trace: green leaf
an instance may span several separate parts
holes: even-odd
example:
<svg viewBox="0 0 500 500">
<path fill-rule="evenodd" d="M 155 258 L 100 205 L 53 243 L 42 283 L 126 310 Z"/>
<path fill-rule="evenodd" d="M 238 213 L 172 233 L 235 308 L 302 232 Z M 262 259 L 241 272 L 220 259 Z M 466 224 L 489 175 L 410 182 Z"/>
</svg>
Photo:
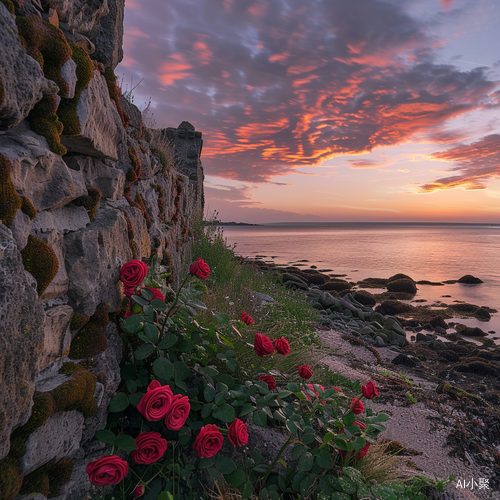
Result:
<svg viewBox="0 0 500 500">
<path fill-rule="evenodd" d="M 158 345 L 158 348 L 165 350 L 175 345 L 178 339 L 177 335 L 173 334 L 169 334 L 164 336 Z"/>
<path fill-rule="evenodd" d="M 306 446 L 299 444 L 295 444 L 292 451 L 292 457 L 296 459 L 302 455 L 308 448 Z"/>
<path fill-rule="evenodd" d="M 217 370 L 211 367 L 201 367 L 200 369 L 199 367 L 199 372 L 205 375 L 207 375 L 211 377 L 214 377 L 218 375 L 219 373 Z"/>
<path fill-rule="evenodd" d="M 345 415 L 344 415 L 342 419 L 344 424 L 348 426 L 353 424 L 354 423 L 356 419 L 356 415 L 351 411 L 350 411 Z"/>
<path fill-rule="evenodd" d="M 215 395 L 214 403 L 217 405 L 219 405 L 221 401 L 224 401 L 225 397 L 227 394 L 227 392 L 220 392 Z"/>
<path fill-rule="evenodd" d="M 145 299 L 138 295 L 133 294 L 131 297 L 132 300 L 142 306 L 150 304 L 149 303 L 149 301 Z"/>
<path fill-rule="evenodd" d="M 267 423 L 267 416 L 265 412 L 260 410 L 259 411 L 255 411 L 252 416 L 253 420 L 253 423 L 259 426 L 265 427 Z"/>
<path fill-rule="evenodd" d="M 356 493 L 357 487 L 356 483 L 349 478 L 347 477 L 339 477 L 339 482 L 344 492 L 348 494 L 352 494 Z"/>
<path fill-rule="evenodd" d="M 247 478 L 246 473 L 242 470 L 238 469 L 236 470 L 230 474 L 224 476 L 227 481 L 232 487 L 237 488 L 243 484 Z"/>
<path fill-rule="evenodd" d="M 254 411 L 255 410 L 254 406 L 250 404 L 245 404 L 241 409 L 239 415 L 240 418 Z"/>
<path fill-rule="evenodd" d="M 290 383 L 288 384 L 287 385 L 287 389 L 292 392 L 295 393 L 300 391 L 300 387 L 296 384 L 294 383 Z"/>
<path fill-rule="evenodd" d="M 150 341 L 154 343 L 158 341 L 159 335 L 159 330 L 157 326 L 153 324 L 149 323 L 145 323 L 144 326 L 144 332 L 147 337 Z"/>
<path fill-rule="evenodd" d="M 292 420 L 288 420 L 286 423 L 286 426 L 290 433 L 294 435 L 297 435 L 297 428 L 295 424 Z"/>
<path fill-rule="evenodd" d="M 333 441 L 336 448 L 340 450 L 347 450 L 348 448 L 346 441 L 340 438 L 335 438 Z"/>
<path fill-rule="evenodd" d="M 302 442 L 307 445 L 308 445 L 314 442 L 316 438 L 316 435 L 313 430 L 313 432 L 305 433 L 302 438 Z"/>
<path fill-rule="evenodd" d="M 157 500 L 174 500 L 174 496 L 169 492 L 167 491 L 163 491 L 158 495 Z M 160 299 L 156 299 L 154 300 L 158 300 Z"/>
<path fill-rule="evenodd" d="M 310 489 L 311 489 L 315 481 L 315 475 L 313 474 L 308 474 L 300 483 L 300 491 L 304 498 L 305 497 L 309 497 L 309 493 L 311 493 Z"/>
<path fill-rule="evenodd" d="M 377 415 L 377 421 L 380 422 L 388 421 L 389 417 L 388 415 L 384 413 L 381 413 Z"/>
<path fill-rule="evenodd" d="M 143 360 L 150 356 L 155 350 L 155 347 L 151 344 L 142 344 L 134 353 L 135 358 L 139 360 Z"/>
<path fill-rule="evenodd" d="M 129 405 L 129 400 L 126 394 L 122 392 L 119 392 L 114 396 L 110 402 L 108 409 L 109 412 L 120 412 L 126 409 Z"/>
<path fill-rule="evenodd" d="M 152 291 L 147 289 L 148 288 L 143 288 L 145 289 L 141 289 L 140 292 L 141 296 L 149 302 L 152 298 L 153 297 L 153 293 Z"/>
<path fill-rule="evenodd" d="M 255 385 L 259 387 L 259 392 L 264 395 L 268 394 L 269 392 L 269 386 L 264 381 L 260 380 L 256 380 L 254 383 Z"/>
<path fill-rule="evenodd" d="M 248 481 L 244 486 L 242 492 L 242 500 L 247 500 L 251 495 L 253 491 L 254 486 L 252 482 L 250 481 Z"/>
<path fill-rule="evenodd" d="M 285 423 L 287 419 L 283 411 L 281 410 L 275 410 L 272 415 L 274 419 L 280 422 Z"/>
<path fill-rule="evenodd" d="M 182 339 L 175 345 L 175 346 L 178 351 L 183 352 L 188 352 L 192 350 L 193 348 L 193 343 L 192 345 L 189 341 Z"/>
<path fill-rule="evenodd" d="M 113 432 L 109 431 L 110 430 L 102 429 L 104 430 L 99 430 L 95 432 L 95 437 L 101 441 L 101 442 L 112 445 L 115 443 L 116 438 Z"/>
<path fill-rule="evenodd" d="M 136 365 L 131 363 L 128 363 L 123 366 L 120 371 L 121 376 L 122 380 L 126 381 L 127 380 L 132 379 L 135 377 L 137 370 Z"/>
<path fill-rule="evenodd" d="M 189 427 L 185 426 L 180 429 L 179 434 L 179 445 L 184 446 L 190 441 L 191 437 L 191 431 Z"/>
<path fill-rule="evenodd" d="M 339 492 L 333 492 L 331 496 L 331 500 L 352 500 L 352 498 L 351 496 L 346 494 L 347 493 Z"/>
<path fill-rule="evenodd" d="M 237 363 L 236 359 L 229 359 L 225 362 L 227 367 L 228 367 L 231 372 L 235 372 L 237 364 Z"/>
<path fill-rule="evenodd" d="M 172 378 L 174 371 L 174 366 L 169 360 L 164 357 L 159 357 L 154 361 L 153 366 L 153 372 L 157 377 L 166 381 L 170 380 Z"/>
<path fill-rule="evenodd" d="M 280 391 L 278 395 L 279 400 L 280 399 L 283 399 L 291 395 L 293 393 L 290 391 Z"/>
<path fill-rule="evenodd" d="M 156 298 L 151 302 L 151 306 L 157 311 L 165 311 L 167 308 L 167 306 L 163 300 Z"/>
<path fill-rule="evenodd" d="M 333 433 L 329 432 L 328 432 L 324 435 L 323 439 L 323 443 L 326 444 L 332 440 L 335 436 Z"/>
<path fill-rule="evenodd" d="M 116 447 L 125 451 L 128 452 L 134 451 L 136 449 L 136 445 L 135 440 L 130 436 L 126 435 L 122 435 L 117 437 L 115 441 L 115 445 Z"/>
<path fill-rule="evenodd" d="M 229 474 L 230 474 L 236 470 L 237 470 L 237 466 L 236 465 L 232 459 L 228 457 L 219 456 L 216 461 L 215 466 L 218 470 L 220 470 L 224 475 Z"/>
<path fill-rule="evenodd" d="M 215 313 L 215 317 L 217 321 L 220 326 L 229 326 L 230 324 L 229 316 L 227 314 L 223 314 L 216 312 Z"/>
<path fill-rule="evenodd" d="M 298 470 L 306 472 L 312 469 L 312 468 L 314 464 L 314 457 L 311 453 L 307 452 L 300 457 L 298 464 Z"/>
<path fill-rule="evenodd" d="M 212 457 L 208 458 L 202 458 L 198 463 L 198 469 L 205 469 L 213 466 L 215 462 L 215 457 Z"/>
<path fill-rule="evenodd" d="M 207 402 L 211 402 L 214 398 L 215 394 L 215 390 L 213 386 L 209 384 L 207 384 L 203 392 L 204 397 Z"/>
<path fill-rule="evenodd" d="M 187 365 L 182 361 L 179 360 L 174 362 L 175 374 L 175 378 L 177 378 L 181 380 L 183 380 L 187 378 L 191 375 L 191 371 Z"/>
<path fill-rule="evenodd" d="M 332 458 L 330 453 L 325 449 L 321 450 L 319 450 L 317 455 L 315 458 L 316 462 L 321 468 L 325 469 L 329 469 L 333 468 L 334 464 L 334 462 Z"/>
<path fill-rule="evenodd" d="M 127 380 L 126 382 L 126 386 L 128 390 L 131 394 L 135 393 L 137 390 L 137 385 L 135 381 L 133 380 Z"/>
<path fill-rule="evenodd" d="M 141 400 L 144 394 L 142 393 L 134 393 L 136 394 L 131 394 L 129 397 L 129 402 L 135 407 L 137 407 Z"/>
<path fill-rule="evenodd" d="M 233 407 L 226 404 L 221 405 L 223 406 L 218 407 L 212 412 L 212 416 L 220 420 L 225 423 L 230 423 L 234 421 L 235 417 L 235 410 Z"/>
<path fill-rule="evenodd" d="M 202 418 L 207 418 L 210 414 L 215 405 L 211 404 L 204 404 L 203 407 L 201 414 Z"/>
</svg>

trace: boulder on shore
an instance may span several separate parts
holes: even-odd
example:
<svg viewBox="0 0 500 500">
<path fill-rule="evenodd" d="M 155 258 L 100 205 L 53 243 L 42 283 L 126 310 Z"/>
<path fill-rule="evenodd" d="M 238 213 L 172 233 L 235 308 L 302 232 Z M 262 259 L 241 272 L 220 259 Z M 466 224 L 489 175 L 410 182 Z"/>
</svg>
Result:
<svg viewBox="0 0 500 500">
<path fill-rule="evenodd" d="M 479 284 L 484 282 L 480 279 L 472 275 L 465 275 L 458 279 L 458 283 L 467 284 Z"/>
<path fill-rule="evenodd" d="M 416 294 L 417 288 L 414 281 L 410 279 L 403 278 L 392 281 L 389 281 L 387 285 L 387 290 L 390 292 L 404 292 L 409 293 Z"/>
</svg>

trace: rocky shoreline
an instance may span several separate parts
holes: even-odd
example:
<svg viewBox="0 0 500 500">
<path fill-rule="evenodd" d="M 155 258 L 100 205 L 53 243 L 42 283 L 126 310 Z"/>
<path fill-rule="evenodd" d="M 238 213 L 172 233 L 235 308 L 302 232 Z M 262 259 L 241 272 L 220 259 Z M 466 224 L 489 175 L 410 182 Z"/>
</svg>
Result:
<svg viewBox="0 0 500 500">
<path fill-rule="evenodd" d="M 497 493 L 500 488 L 500 347 L 479 328 L 471 328 L 459 323 L 447 323 L 446 319 L 454 317 L 473 318 L 485 321 L 497 310 L 488 307 L 458 302 L 434 308 L 419 305 L 415 306 L 402 301 L 409 301 L 416 295 L 417 284 L 438 286 L 442 283 L 416 282 L 409 276 L 397 274 L 387 279 L 370 278 L 354 283 L 344 280 L 339 276 L 327 274 L 330 270 L 304 269 L 304 261 L 298 261 L 299 265 L 283 266 L 248 258 L 242 260 L 251 263 L 264 272 L 274 272 L 285 287 L 305 292 L 304 296 L 320 313 L 319 328 L 335 332 L 345 341 L 370 351 L 379 371 L 391 374 L 403 372 L 424 381 L 425 389 L 419 389 L 394 377 L 389 393 L 384 396 L 388 402 L 401 399 L 411 406 L 412 402 L 406 393 L 411 392 L 410 396 L 425 400 L 438 414 L 438 418 L 446 420 L 447 432 L 446 442 L 449 454 L 480 470 L 489 481 L 490 488 Z M 443 403 L 462 416 L 452 425 L 445 410 L 440 411 Z M 478 278 L 467 275 L 454 282 L 480 283 Z M 373 294 L 365 289 L 386 288 L 385 292 Z M 473 337 L 473 342 L 465 336 Z"/>
</svg>

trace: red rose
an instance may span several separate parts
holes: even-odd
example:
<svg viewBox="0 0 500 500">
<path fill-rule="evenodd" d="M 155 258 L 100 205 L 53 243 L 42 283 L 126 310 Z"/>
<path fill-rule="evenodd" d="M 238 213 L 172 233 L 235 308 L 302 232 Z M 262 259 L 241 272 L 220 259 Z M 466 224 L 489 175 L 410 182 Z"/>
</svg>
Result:
<svg viewBox="0 0 500 500">
<path fill-rule="evenodd" d="M 125 290 L 124 291 L 125 295 L 130 297 L 133 293 L 136 287 L 141 284 L 144 279 L 147 275 L 148 271 L 148 267 L 146 263 L 133 259 L 122 266 L 121 271 L 121 281 L 123 282 Z"/>
<path fill-rule="evenodd" d="M 350 405 L 350 409 L 352 410 L 354 414 L 358 415 L 364 412 L 364 406 L 362 402 L 357 398 L 353 398 Z"/>
<path fill-rule="evenodd" d="M 263 356 L 272 354 L 275 348 L 269 337 L 266 336 L 259 333 L 255 335 L 254 347 L 256 352 L 259 357 L 263 357 Z"/>
<path fill-rule="evenodd" d="M 338 392 L 342 392 L 342 389 L 337 387 L 333 387 L 331 388 Z"/>
<path fill-rule="evenodd" d="M 361 386 L 362 393 L 364 397 L 368 399 L 372 399 L 374 396 L 378 396 L 379 394 L 376 387 L 374 382 L 370 381 L 366 386 L 364 385 Z"/>
<path fill-rule="evenodd" d="M 312 377 L 313 373 L 310 369 L 309 366 L 309 364 L 305 365 L 302 365 L 298 367 L 299 376 L 305 379 L 308 379 Z"/>
<path fill-rule="evenodd" d="M 154 380 L 149 385 L 146 393 L 142 398 L 137 408 L 144 417 L 149 421 L 158 421 L 165 417 L 170 409 L 173 397 L 172 391 L 168 385 L 162 386 L 159 381 Z"/>
<path fill-rule="evenodd" d="M 153 294 L 152 298 L 150 300 L 158 299 L 162 301 L 165 301 L 165 298 L 161 291 L 159 289 L 150 287 L 144 287 L 140 290 L 145 289 L 150 290 Z"/>
<path fill-rule="evenodd" d="M 202 279 L 207 279 L 210 273 L 210 268 L 208 264 L 204 262 L 203 258 L 198 258 L 197 261 L 190 266 L 190 274 L 196 275 L 197 276 Z"/>
<path fill-rule="evenodd" d="M 200 432 L 197 437 L 193 446 L 200 458 L 209 458 L 213 456 L 222 448 L 223 442 L 223 437 L 217 425 L 213 424 L 209 424 L 201 428 Z"/>
<path fill-rule="evenodd" d="M 240 419 L 236 418 L 229 427 L 228 432 L 228 438 L 230 442 L 235 446 L 233 447 L 246 445 L 248 443 L 248 439 L 247 424 L 243 423 Z"/>
<path fill-rule="evenodd" d="M 254 322 L 253 318 L 249 316 L 246 312 L 246 310 L 244 310 L 241 317 L 241 321 L 247 324 L 248 325 L 254 324 Z"/>
<path fill-rule="evenodd" d="M 274 341 L 274 345 L 279 354 L 283 354 L 281 355 L 286 355 L 290 354 L 291 349 L 289 344 L 287 340 L 282 336 L 281 339 L 275 339 Z"/>
<path fill-rule="evenodd" d="M 271 376 L 265 375 L 261 375 L 259 378 L 259 380 L 264 381 L 268 386 L 269 390 L 274 390 L 276 387 L 276 380 Z"/>
<path fill-rule="evenodd" d="M 172 431 L 176 431 L 180 430 L 185 423 L 188 417 L 191 408 L 190 405 L 188 396 L 183 396 L 178 394 L 173 397 L 171 406 L 165 418 L 165 424 L 167 428 Z"/>
<path fill-rule="evenodd" d="M 99 486 L 116 484 L 128 475 L 128 463 L 115 455 L 111 456 L 106 456 L 91 462 L 86 467 L 86 471 L 92 484 Z"/>
<path fill-rule="evenodd" d="M 370 447 L 370 443 L 367 443 L 357 454 L 355 458 L 360 459 L 364 457 L 368 451 Z M 366 428 L 363 424 L 356 421 L 352 424 L 358 426 L 363 430 L 367 429 Z M 337 450 L 343 459 L 346 453 L 342 450 Z M 344 430 L 341 430 L 340 433 L 344 434 Z M 349 452 L 349 454 L 350 454 L 354 452 Z"/>
<path fill-rule="evenodd" d="M 147 432 L 143 431 L 135 438 L 136 445 L 136 449 L 130 453 L 135 462 L 139 464 L 150 464 L 159 460 L 165 452 L 167 448 L 167 440 L 161 437 L 161 434 L 157 432 Z"/>
<path fill-rule="evenodd" d="M 142 484 L 137 486 L 133 494 L 133 498 L 137 498 L 143 495 L 145 490 L 144 484 L 143 486 Z"/>
</svg>

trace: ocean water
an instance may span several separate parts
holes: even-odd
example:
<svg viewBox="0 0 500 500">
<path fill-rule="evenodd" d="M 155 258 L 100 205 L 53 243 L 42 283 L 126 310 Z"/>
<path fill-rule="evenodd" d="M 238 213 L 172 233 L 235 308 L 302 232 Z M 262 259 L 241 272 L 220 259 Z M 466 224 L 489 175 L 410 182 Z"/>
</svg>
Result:
<svg viewBox="0 0 500 500">
<path fill-rule="evenodd" d="M 426 299 L 426 304 L 431 304 L 439 300 L 448 303 L 459 300 L 500 310 L 500 225 L 466 224 L 333 223 L 320 223 L 298 224 L 284 223 L 255 226 L 224 226 L 223 231 L 228 245 L 235 245 L 235 254 L 247 257 L 263 256 L 262 261 L 271 261 L 277 264 L 288 264 L 306 259 L 304 270 L 314 264 L 319 270 L 332 269 L 326 274 L 343 274 L 348 281 L 358 281 L 368 277 L 387 278 L 397 273 L 407 274 L 415 280 L 439 281 L 457 279 L 468 273 L 478 277 L 485 282 L 478 285 L 446 284 L 442 286 L 418 285 L 418 292 L 414 299 Z M 495 313 L 487 323 L 472 319 L 450 319 L 473 327 L 478 326 L 492 337 L 500 337 L 500 313 Z"/>
</svg>

